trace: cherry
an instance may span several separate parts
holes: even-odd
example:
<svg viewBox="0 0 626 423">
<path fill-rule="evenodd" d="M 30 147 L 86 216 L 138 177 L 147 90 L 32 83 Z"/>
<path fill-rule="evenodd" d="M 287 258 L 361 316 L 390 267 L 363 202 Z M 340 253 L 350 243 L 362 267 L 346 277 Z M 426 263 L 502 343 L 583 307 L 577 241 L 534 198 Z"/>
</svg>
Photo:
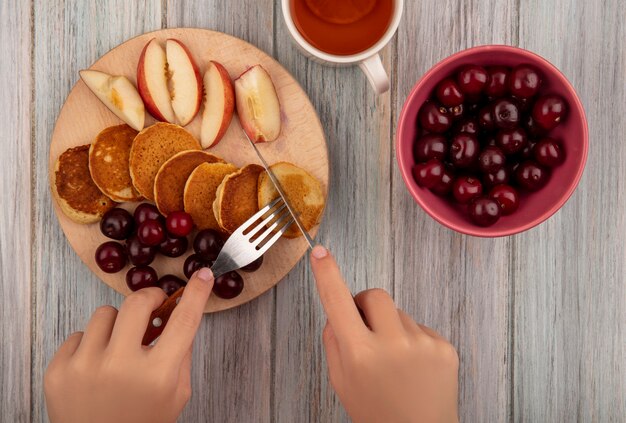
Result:
<svg viewBox="0 0 626 423">
<path fill-rule="evenodd" d="M 158 209 L 154 205 L 147 203 L 142 203 L 135 208 L 134 214 L 134 218 L 138 226 L 148 220 L 159 220 L 163 218 Z"/>
<path fill-rule="evenodd" d="M 440 181 L 435 186 L 431 187 L 431 191 L 438 195 L 443 196 L 449 194 L 452 189 L 452 187 L 454 180 L 454 173 L 448 168 L 444 167 L 444 170 Z"/>
<path fill-rule="evenodd" d="M 459 105 L 447 108 L 448 113 L 449 113 L 452 118 L 453 122 L 463 117 L 464 115 L 464 108 L 463 103 Z"/>
<path fill-rule="evenodd" d="M 541 85 L 541 77 L 538 70 L 532 66 L 523 64 L 525 65 L 519 65 L 514 68 L 511 73 L 509 86 L 511 94 L 519 98 L 529 98 L 534 96 L 538 91 Z"/>
<path fill-rule="evenodd" d="M 532 117 L 538 125 L 547 130 L 552 130 L 561 122 L 565 119 L 567 112 L 567 105 L 564 99 L 557 95 L 552 94 L 541 96 L 535 103 L 532 110 Z"/>
<path fill-rule="evenodd" d="M 531 137 L 542 137 L 547 135 L 547 131 L 537 124 L 530 113 L 525 118 L 523 122 L 523 126 L 527 132 Z"/>
<path fill-rule="evenodd" d="M 519 196 L 517 192 L 514 188 L 509 185 L 501 184 L 494 187 L 489 193 L 489 197 L 495 200 L 499 203 L 502 215 L 510 215 L 518 209 L 519 205 Z"/>
<path fill-rule="evenodd" d="M 418 164 L 413 167 L 413 174 L 414 178 L 419 185 L 426 188 L 431 188 L 438 184 L 441 181 L 444 170 L 443 164 L 438 159 L 431 159 L 427 162 Z"/>
<path fill-rule="evenodd" d="M 533 150 L 536 143 L 528 141 L 525 145 L 520 151 L 518 154 L 519 158 L 523 159 L 524 160 L 529 159 L 533 157 Z"/>
<path fill-rule="evenodd" d="M 129 237 L 134 229 L 134 221 L 132 215 L 126 210 L 119 208 L 113 208 L 104 214 L 100 222 L 100 230 L 107 237 L 118 240 L 123 240 Z"/>
<path fill-rule="evenodd" d="M 459 87 L 454 80 L 450 78 L 446 78 L 440 82 L 437 86 L 435 90 L 435 94 L 440 103 L 448 107 L 452 107 L 460 105 L 464 102 L 464 96 Z"/>
<path fill-rule="evenodd" d="M 157 285 L 165 292 L 167 296 L 170 296 L 182 287 L 187 284 L 181 279 L 174 275 L 168 274 L 163 276 L 158 280 Z"/>
<path fill-rule="evenodd" d="M 110 241 L 102 244 L 96 249 L 95 258 L 96 263 L 101 270 L 107 273 L 117 273 L 125 267 L 127 260 L 126 254 L 122 245 L 114 241 Z"/>
<path fill-rule="evenodd" d="M 136 266 L 149 265 L 154 260 L 157 250 L 157 246 L 149 246 L 141 243 L 136 235 L 132 235 L 126 242 L 126 249 L 131 263 Z"/>
<path fill-rule="evenodd" d="M 493 110 L 491 106 L 487 105 L 480 109 L 478 115 L 479 123 L 480 127 L 486 131 L 490 131 L 495 128 L 495 124 L 493 114 Z"/>
<path fill-rule="evenodd" d="M 494 66 L 486 68 L 489 75 L 489 82 L 485 89 L 485 93 L 488 97 L 496 98 L 502 97 L 508 94 L 509 90 L 508 83 L 509 85 L 509 79 L 510 69 L 506 67 L 502 66 Z"/>
<path fill-rule="evenodd" d="M 518 184 L 523 188 L 529 191 L 536 191 L 544 187 L 547 183 L 549 179 L 549 171 L 532 161 L 525 161 L 519 165 L 515 172 L 515 177 Z"/>
<path fill-rule="evenodd" d="M 137 232 L 137 236 L 140 242 L 146 245 L 151 246 L 155 246 L 160 244 L 165 238 L 165 232 L 162 225 L 159 221 L 155 220 L 147 220 L 139 225 Z"/>
<path fill-rule="evenodd" d="M 183 268 L 184 275 L 189 279 L 197 270 L 203 267 L 211 267 L 213 262 L 203 259 L 199 254 L 193 254 L 188 256 L 184 263 Z"/>
<path fill-rule="evenodd" d="M 210 229 L 206 229 L 198 232 L 194 239 L 193 248 L 196 253 L 206 260 L 215 261 L 217 258 L 224 244 L 224 242 L 217 231 Z"/>
<path fill-rule="evenodd" d="M 236 271 L 231 271 L 215 279 L 213 287 L 213 293 L 219 297 L 225 299 L 231 299 L 239 295 L 242 291 L 244 287 L 244 283 L 242 278 Z"/>
<path fill-rule="evenodd" d="M 242 271 L 249 272 L 254 272 L 260 268 L 263 263 L 263 256 L 260 256 L 260 257 L 251 263 L 241 268 Z"/>
<path fill-rule="evenodd" d="M 450 148 L 450 160 L 453 165 L 459 168 L 466 168 L 471 166 L 476 160 L 478 156 L 480 148 L 478 141 L 474 134 L 461 133 L 454 136 Z"/>
<path fill-rule="evenodd" d="M 457 82 L 460 89 L 465 95 L 478 95 L 484 91 L 489 82 L 489 75 L 487 71 L 484 67 L 475 65 L 468 65 L 461 70 L 457 75 Z"/>
<path fill-rule="evenodd" d="M 164 255 L 168 257 L 178 257 L 182 255 L 187 251 L 188 247 L 188 241 L 186 237 L 180 238 L 172 236 L 168 234 L 163 241 L 159 244 L 159 252 Z"/>
<path fill-rule="evenodd" d="M 183 211 L 175 211 L 170 213 L 167 217 L 166 222 L 166 227 L 168 232 L 173 235 L 177 237 L 185 237 L 192 231 L 193 227 L 193 221 L 191 215 Z"/>
<path fill-rule="evenodd" d="M 508 184 L 510 177 L 510 170 L 506 167 L 504 167 L 492 173 L 488 173 L 483 176 L 483 183 L 487 189 L 489 189 L 497 185 L 502 184 Z"/>
<path fill-rule="evenodd" d="M 453 129 L 453 133 L 456 134 L 460 133 L 477 134 L 479 130 L 479 126 L 478 121 L 474 118 L 465 118 L 457 123 Z"/>
<path fill-rule="evenodd" d="M 453 195 L 458 203 L 465 204 L 472 200 L 472 199 L 481 195 L 483 190 L 481 182 L 477 179 L 469 176 L 462 176 L 455 179 L 453 183 L 452 190 Z"/>
<path fill-rule="evenodd" d="M 468 207 L 469 216 L 474 223 L 480 226 L 486 227 L 492 225 L 498 221 L 500 217 L 501 211 L 500 205 L 494 199 L 486 197 L 478 197 L 471 201 Z"/>
<path fill-rule="evenodd" d="M 414 157 L 417 162 L 423 162 L 432 159 L 444 160 L 448 152 L 448 147 L 446 138 L 440 135 L 430 134 L 418 139 L 414 145 Z"/>
<path fill-rule="evenodd" d="M 432 133 L 442 133 L 447 131 L 452 126 L 452 118 L 447 109 L 438 106 L 431 102 L 427 102 L 422 107 L 419 114 L 419 120 L 422 128 Z"/>
<path fill-rule="evenodd" d="M 518 105 L 510 99 L 498 99 L 493 104 L 493 120 L 496 127 L 501 128 L 514 128 L 519 125 L 520 115 Z"/>
<path fill-rule="evenodd" d="M 519 152 L 526 146 L 527 142 L 527 138 L 526 134 L 523 129 L 519 128 L 514 129 L 503 129 L 497 133 L 496 138 L 496 143 L 502 150 L 506 155 L 510 155 L 515 154 Z"/>
<path fill-rule="evenodd" d="M 152 267 L 148 266 L 139 266 L 130 268 L 126 275 L 126 281 L 127 285 L 132 291 L 136 291 L 140 289 L 155 286 L 158 280 L 157 273 Z"/>
<path fill-rule="evenodd" d="M 544 138 L 535 145 L 533 151 L 535 160 L 541 165 L 549 167 L 555 167 L 563 163 L 565 158 L 562 150 L 559 144 L 556 140 L 549 138 Z"/>
<path fill-rule="evenodd" d="M 497 171 L 504 166 L 506 160 L 504 154 L 500 148 L 493 146 L 488 146 L 482 150 L 478 158 L 478 165 L 480 170 L 485 173 L 492 173 Z"/>
</svg>

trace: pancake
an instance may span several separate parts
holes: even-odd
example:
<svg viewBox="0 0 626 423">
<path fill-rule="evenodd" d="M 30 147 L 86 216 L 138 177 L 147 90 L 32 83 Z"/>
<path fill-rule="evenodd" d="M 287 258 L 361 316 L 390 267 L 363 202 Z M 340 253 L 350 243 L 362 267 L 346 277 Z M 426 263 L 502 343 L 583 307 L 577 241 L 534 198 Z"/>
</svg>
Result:
<svg viewBox="0 0 626 423">
<path fill-rule="evenodd" d="M 189 176 L 199 164 L 208 163 L 224 163 L 222 159 L 212 154 L 199 150 L 188 150 L 176 154 L 164 163 L 159 170 L 156 176 L 154 184 L 154 192 L 156 205 L 161 213 L 166 216 L 173 211 L 179 211 L 184 209 L 184 195 L 185 185 Z"/>
<path fill-rule="evenodd" d="M 94 182 L 103 193 L 116 202 L 137 201 L 142 199 L 141 195 L 137 192 L 133 186 L 129 171 L 129 156 L 133 141 L 138 132 L 129 126 L 125 124 L 106 128 L 97 135 L 89 150 L 89 168 L 91 176 Z"/>
<path fill-rule="evenodd" d="M 195 168 L 187 180 L 184 190 L 184 210 L 191 215 L 195 224 L 200 230 L 205 229 L 211 229 L 222 231 L 222 229 L 218 223 L 213 210 L 213 204 L 216 198 L 216 192 L 219 185 L 221 184 L 225 177 L 237 171 L 237 167 L 228 163 L 204 163 Z"/>
<path fill-rule="evenodd" d="M 257 198 L 259 176 L 264 169 L 260 166 L 255 164 L 250 164 L 242 168 L 238 171 L 227 176 L 218 187 L 216 193 L 216 198 L 213 204 L 213 208 L 216 219 L 221 229 L 227 233 L 232 233 L 251 216 L 258 211 L 258 196 Z"/>
<path fill-rule="evenodd" d="M 89 170 L 89 144 L 77 147 L 68 149 L 60 155 L 55 164 L 54 179 L 52 186 L 53 195 L 62 211 L 72 220 L 82 224 L 98 222 L 105 212 L 118 205 L 102 193 L 92 179 Z"/>
<path fill-rule="evenodd" d="M 140 194 L 150 201 L 154 201 L 154 180 L 160 168 L 166 161 L 177 153 L 188 150 L 201 150 L 200 144 L 189 132 L 177 125 L 159 122 L 141 131 L 135 138 L 130 152 L 129 167 L 133 185 Z"/>
<path fill-rule="evenodd" d="M 306 230 L 310 231 L 313 227 L 319 223 L 325 204 L 325 199 L 320 182 L 314 177 L 304 170 L 290 163 L 284 162 L 280 162 L 270 166 L 270 168 L 278 180 L 290 204 L 299 215 L 298 217 Z M 258 209 L 263 207 L 279 196 L 271 180 L 265 171 L 259 176 L 258 189 Z M 284 236 L 288 238 L 295 238 L 302 235 L 297 226 L 293 223 L 285 233 Z"/>
</svg>

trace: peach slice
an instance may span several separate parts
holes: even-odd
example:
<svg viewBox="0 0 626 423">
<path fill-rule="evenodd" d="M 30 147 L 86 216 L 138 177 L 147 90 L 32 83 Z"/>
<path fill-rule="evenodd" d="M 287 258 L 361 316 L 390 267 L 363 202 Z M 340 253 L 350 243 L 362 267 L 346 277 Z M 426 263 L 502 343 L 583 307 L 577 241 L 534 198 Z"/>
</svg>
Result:
<svg viewBox="0 0 626 423">
<path fill-rule="evenodd" d="M 228 128 L 233 115 L 235 99 L 233 86 L 229 75 L 226 69 L 219 63 L 215 61 L 210 61 L 203 78 L 205 95 L 204 106 L 202 117 L 201 135 L 200 135 L 202 147 L 206 149 L 215 145 L 220 141 Z"/>
<path fill-rule="evenodd" d="M 185 126 L 194 119 L 200 108 L 202 97 L 202 80 L 200 72 L 191 54 L 185 45 L 180 41 L 176 39 L 168 39 L 166 42 L 166 57 L 170 80 L 170 84 L 171 106 L 180 126 Z"/>
<path fill-rule="evenodd" d="M 154 38 L 147 43 L 142 52 L 139 59 L 137 71 L 137 77 L 138 91 L 142 98 L 149 113 L 158 120 L 172 123 L 176 123 L 176 118 L 172 106 L 171 96 L 168 86 L 168 69 L 166 55 L 165 51 Z"/>
<path fill-rule="evenodd" d="M 273 141 L 279 137 L 281 127 L 280 104 L 275 87 L 268 72 L 260 65 L 255 65 L 240 75 L 235 81 L 236 104 L 239 117 L 242 127 L 252 141 L 257 142 Z"/>
<path fill-rule="evenodd" d="M 134 85 L 125 76 L 115 76 L 102 72 L 94 70 L 82 70 L 80 73 L 81 78 L 90 90 L 118 117 L 134 129 L 138 131 L 142 130 L 144 126 L 145 116 L 145 109 L 143 101 Z"/>
</svg>

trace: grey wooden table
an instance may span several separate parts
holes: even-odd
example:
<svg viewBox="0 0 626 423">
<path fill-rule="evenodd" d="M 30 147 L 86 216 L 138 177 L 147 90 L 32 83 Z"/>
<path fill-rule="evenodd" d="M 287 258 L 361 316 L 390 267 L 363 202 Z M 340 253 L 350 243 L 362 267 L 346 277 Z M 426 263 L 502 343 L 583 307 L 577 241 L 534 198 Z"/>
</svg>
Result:
<svg viewBox="0 0 626 423">
<path fill-rule="evenodd" d="M 626 12 L 620 0 L 407 0 L 399 33 L 382 54 L 392 77 L 392 92 L 377 98 L 357 68 L 327 68 L 304 59 L 291 43 L 277 0 L 143 0 L 0 0 L 0 73 L 2 80 L 0 212 L 0 421 L 46 421 L 42 384 L 44 368 L 66 335 L 83 327 L 96 306 L 107 303 L 118 306 L 123 298 L 95 279 L 67 244 L 53 213 L 47 179 L 48 146 L 57 115 L 80 70 L 119 43 L 135 35 L 165 27 L 200 27 L 222 31 L 245 39 L 277 58 L 301 82 L 319 113 L 328 139 L 332 175 L 328 207 L 318 240 L 335 252 L 353 291 L 379 286 L 390 291 L 401 308 L 450 339 L 460 353 L 460 411 L 463 421 L 472 422 L 619 422 L 626 421 L 626 206 L 626 80 Z M 417 79 L 437 61 L 463 48 L 490 42 L 518 45 L 543 55 L 561 69 L 577 89 L 586 108 L 590 126 L 590 153 L 586 171 L 578 190 L 561 211 L 544 224 L 522 235 L 501 239 L 480 239 L 459 235 L 438 225 L 413 202 L 402 182 L 394 157 L 395 126 L 405 97 Z M 194 347 L 193 396 L 180 421 L 285 422 L 346 421 L 347 417 L 328 382 L 319 334 L 325 321 L 305 259 L 274 290 L 238 309 L 205 317 Z"/>
</svg>

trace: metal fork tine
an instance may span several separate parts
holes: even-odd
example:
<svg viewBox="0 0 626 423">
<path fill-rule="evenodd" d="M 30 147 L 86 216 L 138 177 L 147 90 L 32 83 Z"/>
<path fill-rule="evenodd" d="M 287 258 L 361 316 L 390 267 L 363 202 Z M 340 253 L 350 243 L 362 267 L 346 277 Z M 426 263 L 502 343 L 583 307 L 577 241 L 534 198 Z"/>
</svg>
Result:
<svg viewBox="0 0 626 423">
<path fill-rule="evenodd" d="M 286 204 L 284 202 L 281 206 L 276 209 L 266 218 L 253 229 L 245 235 L 247 239 L 250 239 L 264 227 L 273 220 L 286 208 Z"/>
<path fill-rule="evenodd" d="M 295 220 L 291 214 L 289 214 L 290 218 L 288 222 L 263 245 L 258 251 L 261 255 L 265 253 L 286 231 L 295 221 Z"/>
<path fill-rule="evenodd" d="M 287 217 L 291 217 L 291 215 L 287 209 L 287 212 L 282 214 L 279 218 L 276 216 L 277 218 L 272 225 L 269 226 L 257 239 L 252 242 L 251 241 L 252 245 L 256 247 L 272 233 Z"/>
<path fill-rule="evenodd" d="M 238 233 L 243 234 L 251 225 L 268 212 L 274 207 L 278 204 L 282 202 L 282 198 L 280 196 L 264 207 L 243 223 L 233 234 Z"/>
</svg>

